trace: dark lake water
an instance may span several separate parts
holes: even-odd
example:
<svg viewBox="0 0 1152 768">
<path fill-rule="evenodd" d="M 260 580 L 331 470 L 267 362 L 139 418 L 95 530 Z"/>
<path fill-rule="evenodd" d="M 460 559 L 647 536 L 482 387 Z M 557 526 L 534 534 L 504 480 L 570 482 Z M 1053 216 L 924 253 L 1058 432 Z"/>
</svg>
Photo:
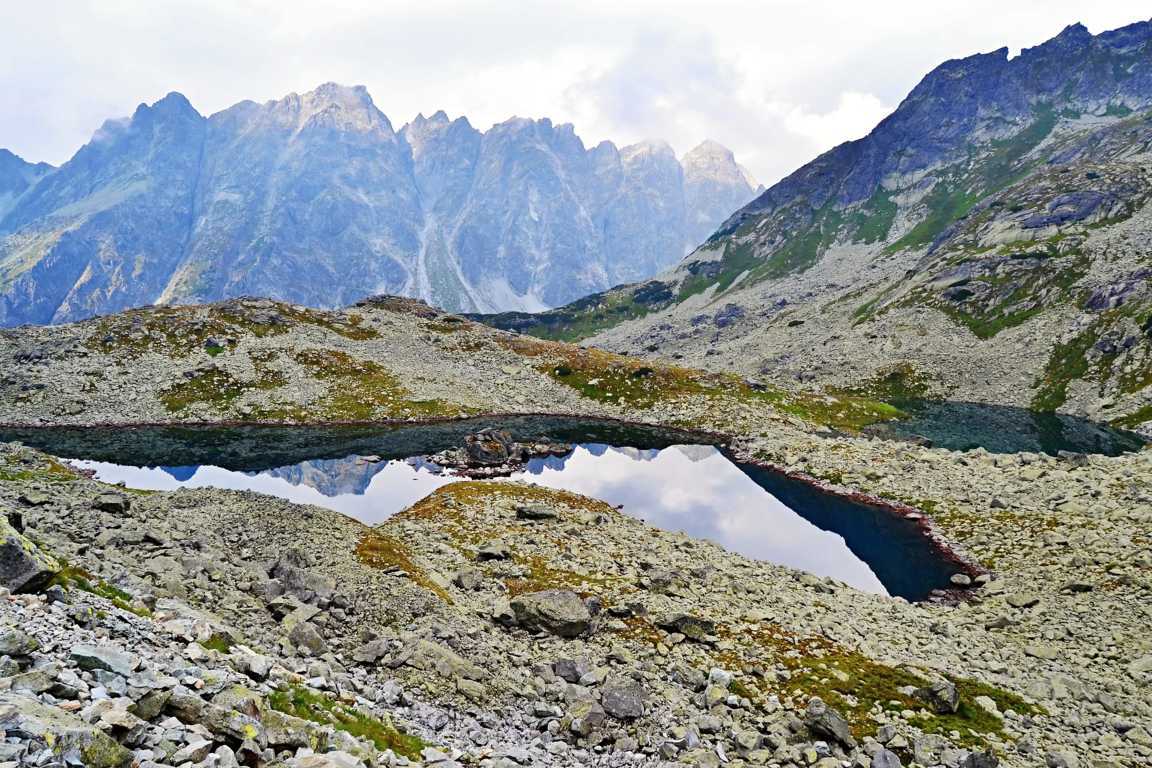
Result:
<svg viewBox="0 0 1152 768">
<path fill-rule="evenodd" d="M 1139 435 L 1071 415 L 1033 411 L 1021 408 L 973 403 L 942 401 L 907 401 L 896 403 L 909 417 L 869 428 L 872 434 L 900 438 L 925 438 L 937 447 L 959 451 L 982 447 L 992 453 L 1008 453 L 1029 452 L 1056 455 L 1062 451 L 1097 454 L 1114 455 L 1141 449 L 1145 442 Z"/>
<path fill-rule="evenodd" d="M 276 427 L 214 428 L 50 429 L 0 432 L 0 440 L 16 439 L 71 460 L 78 467 L 93 470 L 99 479 L 135 488 L 165 490 L 186 487 L 249 489 L 295 501 L 327 507 L 368 524 L 377 524 L 440 486 L 459 480 L 419 457 L 459 444 L 465 435 L 486 426 L 501 426 L 522 440 L 546 437 L 575 444 L 569 455 L 533 460 L 506 481 L 520 481 L 578 492 L 621 506 L 623 511 L 656 526 L 716 542 L 732 551 L 835 578 L 864 590 L 918 600 L 945 586 L 956 568 L 914 524 L 886 510 L 828 494 L 774 472 L 732 461 L 722 448 L 701 442 L 701 437 L 671 430 L 641 428 L 600 421 L 520 418 L 401 428 L 298 428 Z"/>
</svg>

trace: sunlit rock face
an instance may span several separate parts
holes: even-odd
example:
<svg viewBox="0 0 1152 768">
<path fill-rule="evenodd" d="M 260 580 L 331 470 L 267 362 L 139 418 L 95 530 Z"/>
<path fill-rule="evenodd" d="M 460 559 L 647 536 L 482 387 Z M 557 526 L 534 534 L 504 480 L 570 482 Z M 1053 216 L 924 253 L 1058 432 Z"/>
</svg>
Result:
<svg viewBox="0 0 1152 768">
<path fill-rule="evenodd" d="M 58 169 L 29 163 L 0 151 L 0 324 L 60 322 L 145 304 L 195 302 L 253 294 L 318 306 L 342 306 L 374 292 L 413 295 L 454 311 L 540 310 L 625 281 L 647 278 L 674 262 L 757 191 L 727 150 L 708 142 L 680 161 L 663 142 L 647 142 L 619 149 L 608 141 L 587 149 L 570 125 L 514 117 L 481 133 L 466 120 L 437 112 L 396 130 L 363 87 L 330 85 L 262 104 L 247 101 L 205 118 L 179 93 L 140 107 L 130 118 L 108 121 L 74 157 Z"/>
</svg>

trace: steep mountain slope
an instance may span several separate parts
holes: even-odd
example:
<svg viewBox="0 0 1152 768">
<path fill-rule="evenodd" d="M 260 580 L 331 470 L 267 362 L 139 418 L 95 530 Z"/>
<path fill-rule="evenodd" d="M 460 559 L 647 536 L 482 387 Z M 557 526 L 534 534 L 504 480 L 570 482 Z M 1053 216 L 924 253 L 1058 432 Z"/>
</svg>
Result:
<svg viewBox="0 0 1152 768">
<path fill-rule="evenodd" d="M 2 219 L 17 199 L 43 176 L 52 170 L 52 166 L 45 163 L 34 164 L 26 162 L 20 157 L 5 149 L 0 149 L 0 219 Z"/>
<path fill-rule="evenodd" d="M 895 370 L 920 385 L 951 396 L 1104 414 L 1134 424 L 1152 417 L 1152 335 L 1150 175 L 1152 171 L 1152 22 L 1093 36 L 1080 24 L 1011 59 L 1006 49 L 945 63 L 927 76 L 898 108 L 866 137 L 837 147 L 795 172 L 738 212 L 684 262 L 655 280 L 593 296 L 541 316 L 499 316 L 495 324 L 562 338 L 586 338 L 616 349 L 667 353 L 714 366 L 785 371 L 802 380 L 856 387 L 873 375 L 889 379 Z"/>
<path fill-rule="evenodd" d="M 447 308 L 464 310 L 543 309 L 622 282 L 647 278 L 679 260 L 702 229 L 714 227 L 756 192 L 724 148 L 699 149 L 686 158 L 687 171 L 665 145 L 645 143 L 620 150 L 608 142 L 586 149 L 570 125 L 514 118 L 483 132 L 440 112 L 396 130 L 363 88 L 326 84 L 309 93 L 262 104 L 243 102 L 207 118 L 176 93 L 138 110 L 130 119 L 109 121 L 75 157 L 58 169 L 29 165 L 9 153 L 0 153 L 0 325 L 58 322 L 155 302 L 188 303 L 248 294 L 265 295 L 315 306 L 339 306 L 380 290 L 421 297 Z M 692 160 L 703 151 L 715 162 Z"/>
</svg>

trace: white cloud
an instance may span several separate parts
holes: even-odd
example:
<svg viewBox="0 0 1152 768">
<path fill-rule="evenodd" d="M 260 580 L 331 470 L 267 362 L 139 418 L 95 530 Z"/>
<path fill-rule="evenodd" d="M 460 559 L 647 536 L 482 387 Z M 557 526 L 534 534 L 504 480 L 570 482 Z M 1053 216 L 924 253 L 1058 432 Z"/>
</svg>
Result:
<svg viewBox="0 0 1152 768">
<path fill-rule="evenodd" d="M 832 144 L 864 134 L 879 115 L 893 107 L 923 74 L 942 60 L 1007 45 L 1013 48 L 1037 44 L 1078 19 L 1097 32 L 1148 16 L 1144 0 L 1116 0 L 1087 7 L 1077 0 L 979 0 L 950 4 L 903 0 L 844 3 L 839 0 L 651 0 L 562 2 L 558 0 L 337 0 L 321 4 L 300 0 L 38 0 L 34 3 L 10 3 L 0 27 L 0 145 L 34 160 L 64 161 L 108 117 L 130 114 L 136 104 L 178 89 L 206 114 L 246 98 L 263 101 L 329 81 L 366 84 L 379 105 L 397 125 L 441 108 L 483 127 L 514 114 L 572 122 L 588 144 L 607 137 L 621 143 L 647 137 L 666 138 L 681 153 L 706 137 L 725 143 L 765 182 L 782 176 Z"/>
</svg>

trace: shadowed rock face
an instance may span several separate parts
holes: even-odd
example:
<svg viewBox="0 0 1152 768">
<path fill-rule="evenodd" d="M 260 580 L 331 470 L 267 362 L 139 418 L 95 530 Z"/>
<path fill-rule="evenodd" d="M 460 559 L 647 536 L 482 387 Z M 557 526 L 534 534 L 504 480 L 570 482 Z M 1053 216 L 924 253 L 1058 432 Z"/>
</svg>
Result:
<svg viewBox="0 0 1152 768">
<path fill-rule="evenodd" d="M 725 149 L 708 143 L 688 157 L 708 156 L 685 169 L 666 145 L 650 142 L 620 149 L 608 142 L 586 149 L 570 125 L 514 118 L 483 132 L 440 112 L 396 130 L 363 88 L 326 84 L 309 93 L 260 104 L 245 101 L 207 118 L 178 93 L 139 108 L 131 118 L 107 122 L 86 146 L 59 169 L 33 165 L 0 150 L 0 325 L 59 322 L 156 302 L 185 303 L 255 294 L 316 306 L 340 306 L 380 291 L 420 297 L 451 310 L 537 309 L 559 304 L 622 282 L 646 278 L 680 259 L 686 247 L 753 196 L 755 188 Z"/>
</svg>

